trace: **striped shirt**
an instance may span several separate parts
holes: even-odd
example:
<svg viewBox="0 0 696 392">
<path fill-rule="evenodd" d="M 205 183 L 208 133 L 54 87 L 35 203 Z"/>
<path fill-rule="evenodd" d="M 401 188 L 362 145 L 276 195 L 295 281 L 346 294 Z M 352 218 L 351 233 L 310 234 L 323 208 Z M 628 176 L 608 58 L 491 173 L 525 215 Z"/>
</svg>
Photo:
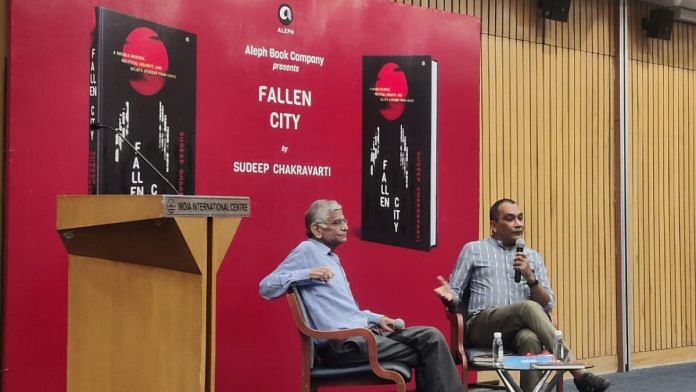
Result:
<svg viewBox="0 0 696 392">
<path fill-rule="evenodd" d="M 514 247 L 508 248 L 492 237 L 468 243 L 464 246 L 459 256 L 456 266 L 451 275 L 449 284 L 456 295 L 455 302 L 460 303 L 463 294 L 468 287 L 470 294 L 468 306 L 468 320 L 472 320 L 478 313 L 487 308 L 506 306 L 525 300 L 530 299 L 530 289 L 523 277 L 519 284 L 514 281 L 513 261 L 516 251 Z M 530 248 L 525 248 L 525 252 L 539 284 L 548 292 L 550 298 L 544 309 L 549 313 L 552 309 L 555 301 L 544 262 L 539 253 Z"/>
</svg>

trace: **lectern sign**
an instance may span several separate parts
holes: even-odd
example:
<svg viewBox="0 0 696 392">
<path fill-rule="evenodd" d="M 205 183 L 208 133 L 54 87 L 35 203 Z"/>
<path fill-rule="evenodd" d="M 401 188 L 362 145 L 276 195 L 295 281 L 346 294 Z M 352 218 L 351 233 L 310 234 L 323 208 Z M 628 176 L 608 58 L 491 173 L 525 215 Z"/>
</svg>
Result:
<svg viewBox="0 0 696 392">
<path fill-rule="evenodd" d="M 203 196 L 191 196 L 163 195 L 163 206 L 164 216 L 204 216 L 227 217 L 250 217 L 250 205 L 248 197 L 225 197 Z"/>
</svg>

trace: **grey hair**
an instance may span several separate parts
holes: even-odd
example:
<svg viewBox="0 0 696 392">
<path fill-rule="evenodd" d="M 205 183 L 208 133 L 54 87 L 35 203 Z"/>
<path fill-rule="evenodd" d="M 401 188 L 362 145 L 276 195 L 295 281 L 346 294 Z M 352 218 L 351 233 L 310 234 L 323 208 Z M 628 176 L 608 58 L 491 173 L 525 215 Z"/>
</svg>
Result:
<svg viewBox="0 0 696 392">
<path fill-rule="evenodd" d="M 342 206 L 335 200 L 320 199 L 313 202 L 309 207 L 305 214 L 305 223 L 306 233 L 309 238 L 313 237 L 311 230 L 313 224 L 324 222 L 329 216 L 330 212 L 335 211 L 342 210 Z"/>
</svg>

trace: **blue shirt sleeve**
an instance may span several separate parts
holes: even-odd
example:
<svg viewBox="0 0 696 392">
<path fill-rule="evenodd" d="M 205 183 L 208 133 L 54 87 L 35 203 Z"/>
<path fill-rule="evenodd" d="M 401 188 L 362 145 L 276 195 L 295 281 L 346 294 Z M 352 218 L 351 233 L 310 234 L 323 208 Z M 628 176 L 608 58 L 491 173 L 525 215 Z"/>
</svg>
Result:
<svg viewBox="0 0 696 392">
<path fill-rule="evenodd" d="M 310 270 L 313 268 L 310 264 L 302 248 L 302 246 L 297 246 L 276 269 L 262 280 L 259 285 L 259 294 L 266 299 L 273 299 L 279 297 L 285 293 L 291 285 L 324 284 L 320 282 L 310 280 L 309 275 Z"/>
<path fill-rule="evenodd" d="M 369 322 L 376 325 L 379 325 L 379 319 L 385 315 L 374 313 L 368 310 L 362 310 L 362 311 L 367 317 Z"/>
<path fill-rule="evenodd" d="M 470 271 L 473 263 L 473 259 L 471 256 L 473 245 L 472 243 L 467 243 L 463 248 L 458 258 L 455 268 L 451 274 L 449 283 L 452 290 L 455 293 L 454 304 L 459 304 L 464 289 L 468 284 L 470 277 Z"/>
<path fill-rule="evenodd" d="M 546 290 L 550 297 L 548 303 L 544 306 L 544 310 L 548 313 L 551 312 L 555 303 L 555 299 L 553 291 L 551 287 L 550 280 L 542 257 L 538 252 L 534 251 L 531 255 L 532 264 L 532 268 L 534 269 L 535 276 L 541 286 Z"/>
</svg>

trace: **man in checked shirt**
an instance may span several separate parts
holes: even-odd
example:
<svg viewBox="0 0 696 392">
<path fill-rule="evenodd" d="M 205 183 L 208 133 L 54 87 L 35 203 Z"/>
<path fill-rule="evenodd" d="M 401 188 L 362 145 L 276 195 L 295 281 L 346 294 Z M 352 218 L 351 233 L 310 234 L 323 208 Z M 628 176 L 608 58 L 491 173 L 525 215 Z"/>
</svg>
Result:
<svg viewBox="0 0 696 392">
<path fill-rule="evenodd" d="M 555 328 L 549 317 L 555 301 L 545 265 L 539 253 L 530 248 L 525 248 L 524 252 L 516 252 L 516 240 L 523 238 L 524 230 L 524 215 L 518 204 L 510 199 L 500 199 L 490 207 L 491 236 L 482 240 L 467 243 L 462 250 L 449 282 L 438 276 L 441 284 L 435 291 L 446 302 L 456 305 L 468 296 L 468 313 L 466 321 L 466 340 L 470 345 L 478 347 L 491 347 L 494 332 L 501 332 L 505 347 L 511 347 L 521 354 L 539 354 L 544 348 L 552 352 Z M 584 370 L 577 370 L 572 372 L 578 391 L 605 391 L 610 385 L 609 381 Z M 539 372 L 522 372 L 521 383 L 523 391 L 531 391 L 538 380 Z M 515 271 L 519 271 L 522 278 L 518 284 L 514 280 Z"/>
</svg>

